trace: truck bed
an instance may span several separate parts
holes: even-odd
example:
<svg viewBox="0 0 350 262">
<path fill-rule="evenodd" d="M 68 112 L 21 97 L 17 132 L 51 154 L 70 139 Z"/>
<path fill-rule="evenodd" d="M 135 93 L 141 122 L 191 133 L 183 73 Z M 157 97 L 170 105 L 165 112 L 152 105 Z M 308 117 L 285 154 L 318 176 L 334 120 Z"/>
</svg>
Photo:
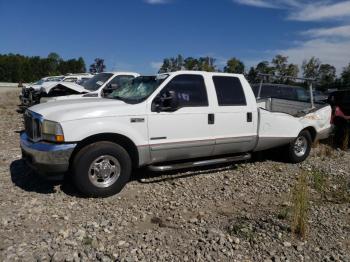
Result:
<svg viewBox="0 0 350 262">
<path fill-rule="evenodd" d="M 261 99 L 257 101 L 259 115 L 258 138 L 258 142 L 255 151 L 258 151 L 289 143 L 298 135 L 301 130 L 307 127 L 313 127 L 316 133 L 324 132 L 330 128 L 330 123 L 331 109 L 329 105 L 322 103 L 315 103 L 315 107 L 311 109 L 311 104 L 307 102 L 289 100 L 273 98 L 268 98 L 266 99 Z"/>
<path fill-rule="evenodd" d="M 295 117 L 300 117 L 304 116 L 321 108 L 327 106 L 327 104 L 323 103 L 316 103 L 314 104 L 315 108 L 311 109 L 311 103 L 307 102 L 293 100 L 289 100 L 276 98 L 265 98 L 263 99 L 258 99 L 257 102 L 258 107 L 266 110 L 272 112 L 276 112 L 285 113 L 291 115 Z"/>
</svg>

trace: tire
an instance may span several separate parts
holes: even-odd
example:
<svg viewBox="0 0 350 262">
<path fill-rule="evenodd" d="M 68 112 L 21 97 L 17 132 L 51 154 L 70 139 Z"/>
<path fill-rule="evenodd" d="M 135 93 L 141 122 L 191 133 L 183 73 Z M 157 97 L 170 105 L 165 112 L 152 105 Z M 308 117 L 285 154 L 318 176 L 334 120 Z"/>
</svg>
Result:
<svg viewBox="0 0 350 262">
<path fill-rule="evenodd" d="M 91 197 L 107 197 L 119 193 L 130 179 L 132 168 L 132 164 L 131 159 L 127 151 L 119 145 L 111 142 L 96 142 L 81 149 L 77 154 L 73 162 L 73 182 L 78 189 L 84 196 Z"/>
<path fill-rule="evenodd" d="M 312 139 L 310 133 L 305 130 L 300 132 L 296 139 L 288 145 L 287 150 L 287 157 L 289 162 L 294 163 L 298 163 L 302 162 L 309 156 L 311 149 L 312 143 Z"/>
</svg>

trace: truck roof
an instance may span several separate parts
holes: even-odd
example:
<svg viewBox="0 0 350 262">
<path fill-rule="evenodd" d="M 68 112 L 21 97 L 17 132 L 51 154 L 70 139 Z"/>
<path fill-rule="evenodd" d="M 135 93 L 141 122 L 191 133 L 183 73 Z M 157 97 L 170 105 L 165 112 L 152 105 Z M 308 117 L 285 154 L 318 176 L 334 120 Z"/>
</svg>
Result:
<svg viewBox="0 0 350 262">
<path fill-rule="evenodd" d="M 215 75 L 228 76 L 233 76 L 240 77 L 244 75 L 242 74 L 235 74 L 231 73 L 215 72 L 199 71 L 185 70 L 178 70 L 180 71 L 168 72 L 167 72 L 159 74 L 160 75 L 170 75 L 187 74 L 197 74 L 211 76 Z"/>
<path fill-rule="evenodd" d="M 120 74 L 135 75 L 139 75 L 139 74 L 135 72 L 131 72 L 117 71 L 110 71 L 106 72 L 100 72 L 103 73 L 107 73 L 116 74 Z"/>
</svg>

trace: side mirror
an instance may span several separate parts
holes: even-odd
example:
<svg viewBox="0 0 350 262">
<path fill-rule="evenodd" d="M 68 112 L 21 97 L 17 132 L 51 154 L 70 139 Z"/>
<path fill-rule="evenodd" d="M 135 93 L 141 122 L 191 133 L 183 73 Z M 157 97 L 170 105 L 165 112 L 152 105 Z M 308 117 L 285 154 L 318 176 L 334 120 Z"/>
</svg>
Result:
<svg viewBox="0 0 350 262">
<path fill-rule="evenodd" d="M 168 91 L 164 93 L 158 96 L 157 96 L 152 105 L 152 111 L 161 112 L 173 112 L 177 110 L 179 106 L 178 98 L 176 92 L 174 91 Z"/>
</svg>

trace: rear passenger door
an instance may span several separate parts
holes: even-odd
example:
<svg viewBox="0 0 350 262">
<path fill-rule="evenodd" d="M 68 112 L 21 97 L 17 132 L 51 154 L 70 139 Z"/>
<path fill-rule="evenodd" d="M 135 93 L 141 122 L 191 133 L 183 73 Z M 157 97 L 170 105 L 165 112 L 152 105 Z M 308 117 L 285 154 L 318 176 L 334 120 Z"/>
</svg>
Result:
<svg viewBox="0 0 350 262">
<path fill-rule="evenodd" d="M 210 110 L 207 92 L 205 82 L 202 75 L 190 74 L 182 74 L 174 77 L 157 95 L 152 104 L 157 103 L 157 97 L 161 97 L 170 91 L 174 91 L 177 97 L 178 103 L 178 108 L 172 112 L 158 112 L 151 108 L 148 117 L 149 140 L 152 162 L 161 162 L 182 159 L 188 159 L 206 156 L 210 156 L 214 148 L 215 141 L 213 137 L 213 133 L 214 127 L 209 121 Z"/>
<path fill-rule="evenodd" d="M 218 105 L 215 111 L 215 134 L 216 144 L 214 150 L 215 155 L 234 153 L 246 152 L 253 149 L 257 140 L 257 110 L 256 105 L 250 101 L 248 101 L 240 80 L 238 77 L 215 75 L 212 78 L 216 93 Z M 254 96 L 252 91 L 249 97 Z"/>
</svg>

